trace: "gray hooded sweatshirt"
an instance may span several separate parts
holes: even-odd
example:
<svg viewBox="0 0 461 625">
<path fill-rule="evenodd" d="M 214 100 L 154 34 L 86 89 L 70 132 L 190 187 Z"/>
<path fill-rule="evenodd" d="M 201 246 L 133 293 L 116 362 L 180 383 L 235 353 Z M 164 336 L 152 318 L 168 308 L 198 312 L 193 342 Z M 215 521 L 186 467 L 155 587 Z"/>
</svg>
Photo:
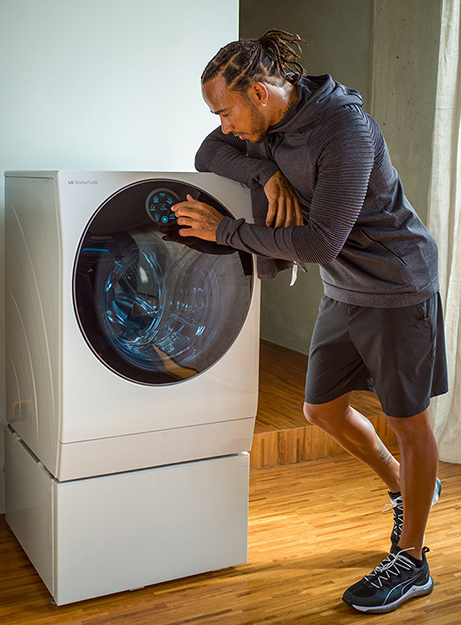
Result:
<svg viewBox="0 0 461 625">
<path fill-rule="evenodd" d="M 289 268 L 293 264 L 318 263 L 326 296 L 345 303 L 374 307 L 401 307 L 419 303 L 431 297 L 438 289 L 436 244 L 405 196 L 399 176 L 391 163 L 386 144 L 377 123 L 363 109 L 361 96 L 325 75 L 304 77 L 298 86 L 299 98 L 279 123 L 269 128 L 263 144 L 251 144 L 217 128 L 205 139 L 196 156 L 196 168 L 200 171 L 210 171 L 245 184 L 251 189 L 254 224 L 225 217 L 217 229 L 217 243 L 258 255 L 258 274 L 261 279 L 272 279 L 280 270 Z M 277 170 L 281 170 L 298 196 L 304 215 L 304 225 L 273 229 L 264 226 L 268 203 L 262 188 Z"/>
</svg>

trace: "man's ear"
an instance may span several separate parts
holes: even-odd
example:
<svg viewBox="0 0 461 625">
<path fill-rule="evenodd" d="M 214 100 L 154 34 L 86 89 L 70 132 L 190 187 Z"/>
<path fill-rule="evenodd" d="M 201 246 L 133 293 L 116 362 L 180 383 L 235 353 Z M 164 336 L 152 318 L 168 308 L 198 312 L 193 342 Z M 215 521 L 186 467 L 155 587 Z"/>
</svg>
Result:
<svg viewBox="0 0 461 625">
<path fill-rule="evenodd" d="M 266 106 L 268 99 L 269 94 L 268 90 L 266 86 L 263 82 L 254 82 L 250 87 L 248 91 L 248 95 L 254 104 L 258 104 L 264 106 Z"/>
</svg>

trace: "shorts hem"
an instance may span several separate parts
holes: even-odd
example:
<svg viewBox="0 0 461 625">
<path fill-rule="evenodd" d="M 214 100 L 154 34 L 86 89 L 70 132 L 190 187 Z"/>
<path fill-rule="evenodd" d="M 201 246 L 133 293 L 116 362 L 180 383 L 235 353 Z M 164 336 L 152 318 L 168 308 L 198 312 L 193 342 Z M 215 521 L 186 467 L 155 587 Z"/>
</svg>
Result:
<svg viewBox="0 0 461 625">
<path fill-rule="evenodd" d="M 422 408 L 418 407 L 414 409 L 409 409 L 401 411 L 395 410 L 391 410 L 387 411 L 383 406 L 383 411 L 385 415 L 393 418 L 402 419 L 410 418 L 419 414 L 425 411 L 430 405 L 430 401 L 425 403 Z M 398 414 L 391 414 L 396 413 Z M 402 414 L 407 413 L 409 414 Z"/>
<path fill-rule="evenodd" d="M 383 405 L 383 412 L 388 416 L 395 418 L 408 418 L 414 416 L 423 412 L 429 408 L 430 404 L 430 400 L 435 397 L 442 395 L 448 392 L 448 387 L 446 389 L 432 393 L 430 399 L 425 401 L 422 408 L 420 407 L 415 408 L 414 410 L 412 409 L 402 411 L 398 411 L 394 410 L 387 412 Z M 400 414 L 390 414 L 393 412 L 400 412 Z M 401 414 L 401 412 L 407 412 L 411 414 Z"/>
<path fill-rule="evenodd" d="M 365 383 L 357 386 L 357 384 L 350 387 L 346 387 L 338 388 L 333 390 L 329 393 L 325 395 L 321 396 L 317 396 L 310 399 L 309 400 L 305 394 L 305 402 L 313 405 L 317 405 L 330 402 L 335 400 L 344 395 L 354 391 L 361 391 L 376 392 L 374 386 Z"/>
</svg>

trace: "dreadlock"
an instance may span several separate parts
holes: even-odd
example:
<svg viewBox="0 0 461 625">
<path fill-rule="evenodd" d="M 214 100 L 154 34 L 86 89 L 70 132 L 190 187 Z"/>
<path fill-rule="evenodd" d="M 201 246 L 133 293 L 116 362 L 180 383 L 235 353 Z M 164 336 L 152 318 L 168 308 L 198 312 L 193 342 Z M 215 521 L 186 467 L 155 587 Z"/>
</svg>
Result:
<svg viewBox="0 0 461 625">
<path fill-rule="evenodd" d="M 305 74 L 305 70 L 298 60 L 301 56 L 288 44 L 295 44 L 301 53 L 301 43 L 307 43 L 298 35 L 294 35 L 282 30 L 271 29 L 258 39 L 249 39 L 232 42 L 220 49 L 203 71 L 201 78 L 202 85 L 219 75 L 223 76 L 229 89 L 245 92 L 251 84 L 262 80 L 274 84 L 279 84 L 282 79 L 296 85 Z"/>
</svg>

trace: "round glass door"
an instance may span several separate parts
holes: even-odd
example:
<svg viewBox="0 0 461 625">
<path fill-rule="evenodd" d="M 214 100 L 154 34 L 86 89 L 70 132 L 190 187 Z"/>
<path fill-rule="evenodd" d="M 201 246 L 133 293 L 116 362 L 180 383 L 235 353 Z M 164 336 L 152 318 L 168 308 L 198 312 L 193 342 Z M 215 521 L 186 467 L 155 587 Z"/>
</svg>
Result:
<svg viewBox="0 0 461 625">
<path fill-rule="evenodd" d="M 188 379 L 208 369 L 228 350 L 239 333 L 249 309 L 253 278 L 252 258 L 249 254 L 197 239 L 180 237 L 174 215 L 170 209 L 173 204 L 185 200 L 188 194 L 213 206 L 223 214 L 231 216 L 225 207 L 203 191 L 183 182 L 168 180 L 147 180 L 125 187 L 107 200 L 95 213 L 82 237 L 74 268 L 74 305 L 80 328 L 88 344 L 98 358 L 115 373 L 134 382 L 151 385 L 173 384 Z"/>
</svg>

